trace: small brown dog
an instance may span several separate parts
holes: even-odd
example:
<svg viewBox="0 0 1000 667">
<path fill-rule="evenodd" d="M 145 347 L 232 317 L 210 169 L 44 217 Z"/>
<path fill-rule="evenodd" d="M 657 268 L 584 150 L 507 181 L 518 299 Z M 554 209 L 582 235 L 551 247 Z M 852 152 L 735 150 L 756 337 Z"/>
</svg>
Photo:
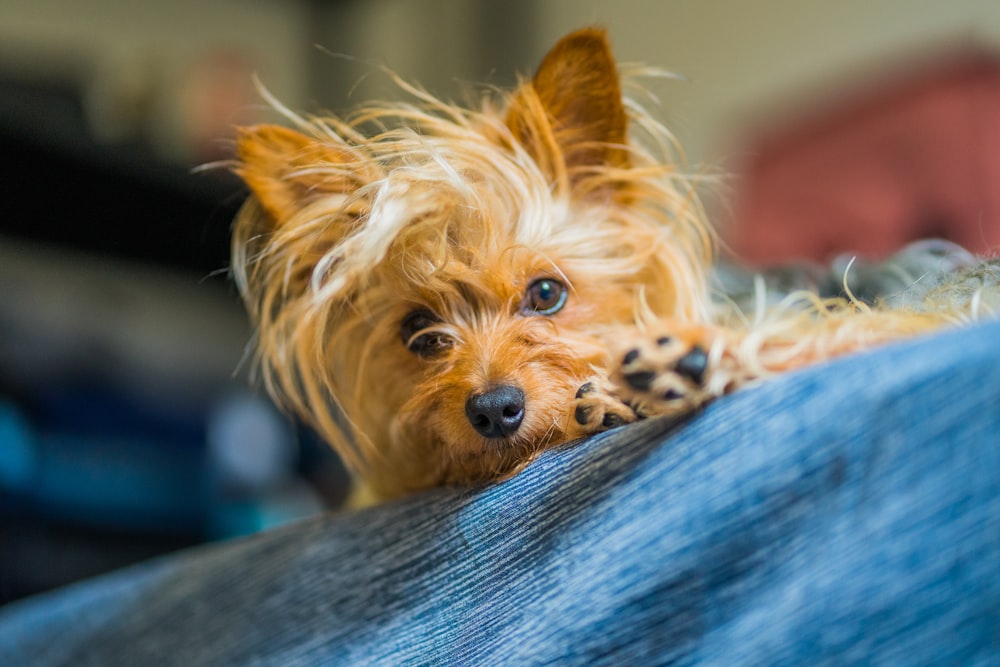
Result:
<svg viewBox="0 0 1000 667">
<path fill-rule="evenodd" d="M 253 191 L 235 223 L 233 272 L 255 324 L 261 372 L 270 393 L 314 424 L 377 499 L 438 485 L 479 483 L 511 475 L 547 447 L 645 416 L 684 412 L 759 377 L 968 319 L 984 308 L 980 274 L 971 275 L 932 307 L 881 311 L 852 300 L 828 301 L 802 294 L 750 322 L 712 298 L 708 287 L 714 241 L 692 186 L 669 153 L 670 135 L 636 104 L 623 100 L 618 71 L 603 30 L 585 29 L 562 38 L 545 58 L 533 79 L 506 95 L 489 92 L 478 110 L 458 109 L 407 86 L 416 103 L 362 109 L 348 119 L 287 117 L 297 130 L 267 124 L 241 130 L 235 169 Z"/>
</svg>

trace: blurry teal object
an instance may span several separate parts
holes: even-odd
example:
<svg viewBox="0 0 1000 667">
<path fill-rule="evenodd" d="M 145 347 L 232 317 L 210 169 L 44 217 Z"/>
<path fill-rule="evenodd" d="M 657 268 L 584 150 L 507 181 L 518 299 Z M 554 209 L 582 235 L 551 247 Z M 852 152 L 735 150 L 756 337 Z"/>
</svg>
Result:
<svg viewBox="0 0 1000 667">
<path fill-rule="evenodd" d="M 0 401 L 0 491 L 22 491 L 33 481 L 38 463 L 37 451 L 31 440 L 29 427 L 21 412 L 8 402 Z"/>
<path fill-rule="evenodd" d="M 115 430 L 109 417 L 98 415 L 91 398 L 75 410 L 86 417 L 73 419 L 74 409 L 63 410 L 63 421 L 35 427 L 15 404 L 0 401 L 0 511 L 15 501 L 19 510 L 79 525 L 139 534 L 190 535 L 214 540 L 267 529 L 321 511 L 321 502 L 295 474 L 294 438 L 267 412 L 266 404 L 237 398 L 223 403 L 217 410 L 224 420 L 206 417 L 213 425 L 225 420 L 227 428 L 211 428 L 213 447 L 201 436 L 146 425 L 134 415 L 124 415 L 120 421 L 128 426 Z M 239 466 L 239 437 L 247 441 L 243 455 L 256 459 Z M 247 433 L 266 435 L 254 444 Z M 72 400 L 60 400 L 57 405 L 78 405 Z M 154 432 L 167 434 L 156 439 Z M 242 406 L 234 413 L 232 405 Z"/>
</svg>

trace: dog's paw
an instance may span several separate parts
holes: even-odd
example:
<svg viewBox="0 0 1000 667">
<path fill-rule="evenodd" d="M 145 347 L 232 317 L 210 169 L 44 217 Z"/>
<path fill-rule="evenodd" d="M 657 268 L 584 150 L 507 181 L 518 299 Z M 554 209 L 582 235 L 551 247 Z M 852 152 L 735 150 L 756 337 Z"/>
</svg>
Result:
<svg viewBox="0 0 1000 667">
<path fill-rule="evenodd" d="M 615 395 L 609 382 L 605 379 L 595 378 L 582 385 L 576 393 L 571 415 L 569 432 L 575 436 L 593 434 L 635 421 L 640 417 L 633 408 Z"/>
<path fill-rule="evenodd" d="M 705 326 L 668 326 L 665 332 L 653 335 L 637 334 L 626 348 L 619 365 L 610 378 L 616 387 L 616 394 L 644 415 L 681 414 L 692 410 L 728 390 L 729 383 L 714 381 L 720 369 L 719 360 L 713 358 L 712 351 L 715 338 L 713 331 Z"/>
</svg>

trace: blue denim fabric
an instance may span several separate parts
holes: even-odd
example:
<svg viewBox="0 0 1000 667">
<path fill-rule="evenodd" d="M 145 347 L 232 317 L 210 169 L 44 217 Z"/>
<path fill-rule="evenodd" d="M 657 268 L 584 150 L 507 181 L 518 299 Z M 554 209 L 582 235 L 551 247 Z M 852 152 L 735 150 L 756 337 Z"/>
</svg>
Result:
<svg viewBox="0 0 1000 667">
<path fill-rule="evenodd" d="M 548 453 L 513 480 L 478 491 L 439 491 L 358 513 L 325 517 L 238 541 L 193 550 L 0 609 L 0 665 L 583 665 L 1000 664 L 1000 324 L 989 324 L 887 348 L 777 379 L 719 401 L 682 426 L 661 420 L 645 422 Z"/>
</svg>

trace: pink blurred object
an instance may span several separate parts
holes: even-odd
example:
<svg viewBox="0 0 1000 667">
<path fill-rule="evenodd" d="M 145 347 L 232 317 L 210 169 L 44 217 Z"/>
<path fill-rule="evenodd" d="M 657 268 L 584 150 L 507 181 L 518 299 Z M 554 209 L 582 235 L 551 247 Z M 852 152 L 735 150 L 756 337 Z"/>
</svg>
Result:
<svg viewBox="0 0 1000 667">
<path fill-rule="evenodd" d="M 742 168 L 733 226 L 726 240 L 739 258 L 755 265 L 802 259 L 824 260 L 846 251 L 881 259 L 913 240 L 931 237 L 949 239 L 979 254 L 1000 249 L 1000 60 L 993 56 L 973 52 L 868 90 L 865 94 L 803 122 L 790 124 L 751 143 L 750 159 Z"/>
</svg>

